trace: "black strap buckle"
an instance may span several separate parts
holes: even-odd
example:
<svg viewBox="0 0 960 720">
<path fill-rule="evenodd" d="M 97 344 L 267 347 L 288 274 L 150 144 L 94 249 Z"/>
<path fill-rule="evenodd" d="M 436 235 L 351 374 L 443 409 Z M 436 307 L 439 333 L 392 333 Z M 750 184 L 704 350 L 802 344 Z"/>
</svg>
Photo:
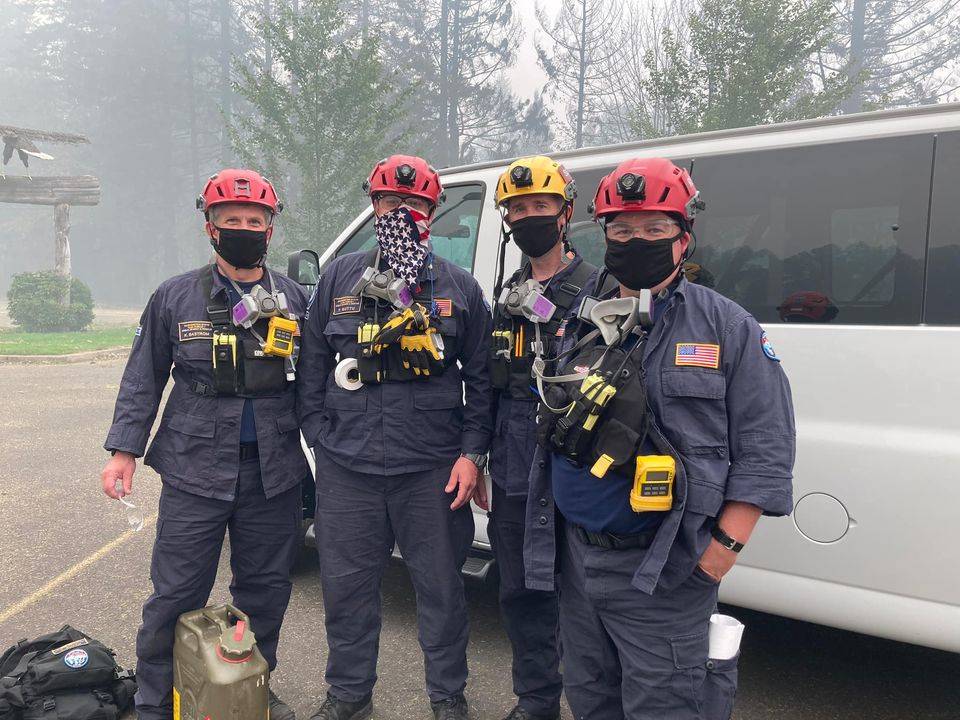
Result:
<svg viewBox="0 0 960 720">
<path fill-rule="evenodd" d="M 189 386 L 192 392 L 205 397 L 215 397 L 217 394 L 216 390 L 210 386 L 198 381 L 194 381 Z"/>
<path fill-rule="evenodd" d="M 605 533 L 598 533 L 587 530 L 580 526 L 575 526 L 575 530 L 578 537 L 584 543 L 592 546 L 601 547 L 605 549 L 613 549 L 613 545 L 611 537 Z"/>
<path fill-rule="evenodd" d="M 572 283 L 564 282 L 559 286 L 558 290 L 574 297 L 578 295 L 581 292 L 582 288 Z"/>
</svg>

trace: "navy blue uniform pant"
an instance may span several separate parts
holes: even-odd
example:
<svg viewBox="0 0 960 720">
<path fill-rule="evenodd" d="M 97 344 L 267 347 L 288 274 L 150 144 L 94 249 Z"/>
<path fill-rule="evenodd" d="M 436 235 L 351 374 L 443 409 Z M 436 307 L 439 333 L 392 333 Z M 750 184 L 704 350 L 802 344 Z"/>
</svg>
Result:
<svg viewBox="0 0 960 720">
<path fill-rule="evenodd" d="M 499 597 L 502 619 L 513 650 L 512 672 L 513 689 L 521 708 L 534 715 L 552 716 L 559 714 L 562 683 L 559 671 L 558 630 L 558 602 L 557 593 L 526 589 L 524 580 L 523 545 L 527 498 L 523 496 L 511 496 L 494 483 L 488 535 L 496 558 L 500 578 Z"/>
<path fill-rule="evenodd" d="M 464 692 L 467 676 L 468 617 L 461 569 L 473 540 L 474 524 L 469 504 L 453 512 L 448 508 L 454 497 L 444 492 L 452 466 L 395 476 L 370 475 L 349 470 L 332 461 L 321 447 L 317 447 L 317 496 L 316 533 L 320 565 L 328 651 L 326 678 L 332 696 L 353 703 L 372 691 L 375 684 L 381 622 L 381 581 L 395 542 L 399 548 L 416 591 L 418 636 L 424 657 L 427 691 L 431 701 L 440 701 Z"/>
<path fill-rule="evenodd" d="M 258 458 L 241 461 L 234 502 L 207 498 L 184 492 L 164 483 L 160 499 L 156 539 L 150 568 L 154 591 L 143 608 L 143 622 L 137 636 L 137 710 L 141 720 L 169 720 L 172 716 L 172 658 L 175 624 L 182 613 L 205 607 L 215 580 L 225 532 L 229 529 L 233 578 L 230 588 L 234 605 L 250 616 L 251 630 L 255 633 L 259 649 L 273 671 L 276 665 L 276 651 L 281 624 L 291 593 L 290 573 L 301 541 L 302 498 L 299 486 L 267 500 L 263 492 Z"/>
<path fill-rule="evenodd" d="M 631 586 L 631 580 L 646 550 L 609 550 L 583 544 L 569 526 L 564 530 L 560 568 L 560 622 L 564 661 L 564 688 L 575 719 L 601 720 L 730 720 L 736 686 L 737 660 L 712 660 L 708 658 L 708 629 L 710 615 L 715 612 L 718 584 L 698 569 L 679 587 L 649 595 Z"/>
</svg>

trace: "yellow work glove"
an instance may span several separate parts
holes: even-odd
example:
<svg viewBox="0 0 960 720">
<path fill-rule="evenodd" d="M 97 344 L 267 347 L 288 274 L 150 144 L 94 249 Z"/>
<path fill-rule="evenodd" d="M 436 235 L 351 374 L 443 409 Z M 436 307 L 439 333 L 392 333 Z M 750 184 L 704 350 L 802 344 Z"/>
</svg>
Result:
<svg viewBox="0 0 960 720">
<path fill-rule="evenodd" d="M 442 345 L 435 327 L 429 327 L 422 334 L 412 335 L 405 335 L 400 338 L 401 357 L 404 368 L 413 370 L 416 375 L 430 375 L 431 361 L 435 364 L 440 363 L 443 358 Z"/>
<path fill-rule="evenodd" d="M 405 333 L 410 329 L 425 330 L 429 327 L 429 317 L 422 305 L 416 304 L 409 308 L 393 313 L 373 339 L 374 351 L 380 353 L 385 346 L 393 344 Z"/>
</svg>

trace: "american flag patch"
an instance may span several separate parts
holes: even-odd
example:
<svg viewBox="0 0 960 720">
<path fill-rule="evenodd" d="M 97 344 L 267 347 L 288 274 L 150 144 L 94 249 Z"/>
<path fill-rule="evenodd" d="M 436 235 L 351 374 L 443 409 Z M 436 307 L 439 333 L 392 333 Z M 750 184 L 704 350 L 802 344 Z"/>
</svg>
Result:
<svg viewBox="0 0 960 720">
<path fill-rule="evenodd" d="M 675 366 L 690 366 L 717 369 L 719 365 L 720 346 L 712 344 L 690 343 L 676 343 Z"/>
<path fill-rule="evenodd" d="M 437 310 L 437 315 L 441 317 L 452 317 L 453 311 L 452 300 L 448 298 L 435 298 L 434 300 Z"/>
</svg>

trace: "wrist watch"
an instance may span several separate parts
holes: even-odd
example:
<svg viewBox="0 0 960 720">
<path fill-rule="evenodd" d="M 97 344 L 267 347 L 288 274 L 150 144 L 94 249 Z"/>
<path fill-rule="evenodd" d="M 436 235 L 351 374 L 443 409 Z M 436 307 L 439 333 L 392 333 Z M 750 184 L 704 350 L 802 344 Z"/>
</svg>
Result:
<svg viewBox="0 0 960 720">
<path fill-rule="evenodd" d="M 485 454 L 467 453 L 462 453 L 461 457 L 463 457 L 471 461 L 477 467 L 480 472 L 483 472 L 487 464 L 487 457 Z"/>
<path fill-rule="evenodd" d="M 712 536 L 720 545 L 733 552 L 738 553 L 744 548 L 744 544 L 736 540 L 723 531 L 718 525 L 714 525 L 710 532 Z"/>
</svg>

